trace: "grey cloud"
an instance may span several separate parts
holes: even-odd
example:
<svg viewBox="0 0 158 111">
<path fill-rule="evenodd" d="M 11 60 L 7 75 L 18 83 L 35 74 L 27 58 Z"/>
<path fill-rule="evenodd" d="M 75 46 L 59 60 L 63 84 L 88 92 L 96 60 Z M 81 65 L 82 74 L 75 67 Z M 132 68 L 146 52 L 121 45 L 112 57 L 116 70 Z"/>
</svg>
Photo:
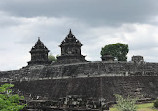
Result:
<svg viewBox="0 0 158 111">
<path fill-rule="evenodd" d="M 143 27 L 142 25 L 150 23 L 150 19 L 151 19 L 158 15 L 158 0 L 1 0 L 0 5 L 0 11 L 5 12 L 2 14 L 0 14 L 0 22 L 1 48 L 1 64 L 6 64 L 6 67 L 2 69 L 9 69 L 8 64 L 15 68 L 24 66 L 30 59 L 29 49 L 36 43 L 38 35 L 51 52 L 55 55 L 60 54 L 60 49 L 58 46 L 68 33 L 69 29 L 71 28 L 74 35 L 84 44 L 82 52 L 85 55 L 87 55 L 88 60 L 100 60 L 100 51 L 103 46 L 110 43 L 122 42 L 128 43 L 130 48 L 131 54 L 143 54 L 143 56 L 149 56 L 152 58 L 156 56 L 157 50 L 152 50 L 158 47 L 156 39 L 152 39 L 157 33 L 157 27 Z M 143 32 L 139 32 L 140 29 L 144 29 L 147 30 Z M 128 36 L 135 38 L 133 39 L 128 39 Z M 3 55 L 12 55 L 7 57 L 3 57 Z M 135 26 L 131 24 L 140 23 Z M 112 26 L 119 26 L 120 27 L 109 27 Z M 6 51 L 2 51 L 3 47 Z M 158 61 L 156 58 L 155 61 Z M 8 60 L 8 62 L 5 61 Z"/>
<path fill-rule="evenodd" d="M 155 47 L 158 47 L 158 46 L 157 42 L 151 41 L 147 42 L 149 43 L 145 43 L 135 44 L 129 43 L 129 46 L 130 50 L 150 50 Z"/>
<path fill-rule="evenodd" d="M 9 0 L 3 0 L 3 3 L 1 0 L 1 3 L 0 10 L 4 10 L 7 11 L 12 14 L 18 16 L 28 17 L 41 16 L 46 16 L 51 17 L 49 16 L 62 17 L 70 17 L 80 19 L 87 23 L 91 25 L 118 25 L 122 23 L 131 23 L 136 22 L 140 23 L 147 22 L 150 18 L 152 16 L 158 15 L 158 1 L 156 0 L 118 0 L 120 1 L 112 0 L 83 0 L 32 0 L 23 0 L 23 3 L 19 0 L 13 0 L 12 2 Z"/>
</svg>

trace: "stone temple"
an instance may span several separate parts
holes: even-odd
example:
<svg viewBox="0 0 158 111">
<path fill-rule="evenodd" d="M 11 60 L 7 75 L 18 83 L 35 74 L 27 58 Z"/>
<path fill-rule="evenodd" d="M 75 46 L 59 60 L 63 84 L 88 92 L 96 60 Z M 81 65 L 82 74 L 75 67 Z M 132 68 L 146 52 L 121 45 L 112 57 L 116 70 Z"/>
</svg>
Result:
<svg viewBox="0 0 158 111">
<path fill-rule="evenodd" d="M 152 63 L 144 61 L 143 56 L 133 56 L 131 61 L 115 61 L 111 55 L 107 54 L 101 57 L 102 61 L 86 61 L 84 56 L 81 52 L 81 42 L 74 36 L 70 30 L 68 34 L 65 39 L 61 42 L 60 46 L 61 50 L 61 56 L 57 57 L 57 61 L 51 63 L 48 59 L 48 55 L 49 49 L 43 43 L 39 38 L 37 42 L 32 48 L 30 52 L 31 54 L 31 60 L 29 61 L 27 66 L 20 69 L 19 70 L 3 71 L 0 72 L 0 84 L 8 83 L 12 83 L 15 85 L 14 92 L 24 96 L 26 101 L 28 104 L 27 110 L 38 111 L 36 110 L 45 111 L 58 111 L 58 110 L 73 111 L 79 110 L 82 111 L 98 111 L 106 106 L 105 110 L 111 104 L 115 103 L 115 98 L 114 94 L 119 94 L 125 96 L 137 97 L 140 102 L 152 100 L 158 98 L 158 63 Z M 56 110 L 52 109 L 56 108 Z"/>
<path fill-rule="evenodd" d="M 85 62 L 86 60 L 85 61 L 85 56 L 81 55 L 81 47 L 82 45 L 80 41 L 76 39 L 76 37 L 72 34 L 71 29 L 70 29 L 69 33 L 66 38 L 62 41 L 60 45 L 59 45 L 61 49 L 61 56 L 57 57 L 57 62 L 60 63 L 72 63 L 81 62 Z"/>
<path fill-rule="evenodd" d="M 41 63 L 41 65 L 45 64 L 49 64 L 52 62 L 48 60 L 48 54 L 49 50 L 47 48 L 40 40 L 40 38 L 38 38 L 38 40 L 36 44 L 34 45 L 36 46 L 33 46 L 30 52 L 31 54 L 31 61 L 28 62 L 28 65 L 40 65 Z"/>
</svg>

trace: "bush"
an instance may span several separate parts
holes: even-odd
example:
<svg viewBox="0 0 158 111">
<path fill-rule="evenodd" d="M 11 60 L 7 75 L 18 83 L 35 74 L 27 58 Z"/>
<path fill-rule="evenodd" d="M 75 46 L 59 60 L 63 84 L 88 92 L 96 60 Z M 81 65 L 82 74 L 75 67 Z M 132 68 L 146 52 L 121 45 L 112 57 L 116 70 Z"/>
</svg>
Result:
<svg viewBox="0 0 158 111">
<path fill-rule="evenodd" d="M 5 84 L 0 86 L 0 111 L 19 111 L 25 107 L 27 105 L 23 104 L 21 105 L 19 101 L 20 100 L 25 98 L 22 96 L 17 95 L 19 94 L 12 94 L 12 90 L 11 88 L 15 86 L 12 84 L 6 84 L 8 83 Z"/>
<path fill-rule="evenodd" d="M 48 56 L 48 60 L 51 61 L 57 61 L 57 58 L 50 53 Z"/>
<path fill-rule="evenodd" d="M 128 96 L 127 98 L 124 98 L 120 95 L 115 95 L 117 104 L 114 106 L 120 111 L 136 111 L 136 107 L 135 102 L 136 104 L 136 99 L 132 99 Z"/>
<path fill-rule="evenodd" d="M 158 101 L 157 99 L 154 103 L 154 107 L 157 108 L 158 108 Z"/>
</svg>

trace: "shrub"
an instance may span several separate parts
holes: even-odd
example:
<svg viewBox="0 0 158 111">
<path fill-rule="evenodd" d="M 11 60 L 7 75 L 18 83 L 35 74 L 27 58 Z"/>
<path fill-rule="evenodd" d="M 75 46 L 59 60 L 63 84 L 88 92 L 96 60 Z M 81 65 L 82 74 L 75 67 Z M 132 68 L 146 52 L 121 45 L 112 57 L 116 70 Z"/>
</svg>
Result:
<svg viewBox="0 0 158 111">
<path fill-rule="evenodd" d="M 154 107 L 157 108 L 158 108 L 158 101 L 157 99 L 154 103 Z"/>
<path fill-rule="evenodd" d="M 120 95 L 115 95 L 117 104 L 114 106 L 120 111 L 136 111 L 136 107 L 135 102 L 136 104 L 136 99 L 132 99 L 128 96 L 127 98 L 124 98 Z"/>
<path fill-rule="evenodd" d="M 21 105 L 19 101 L 20 99 L 24 99 L 24 97 L 22 96 L 17 95 L 19 94 L 12 94 L 12 90 L 11 88 L 15 86 L 13 84 L 9 84 L 5 83 L 7 84 L 1 85 L 0 90 L 0 111 L 19 111 L 25 107 L 25 104 Z"/>
<path fill-rule="evenodd" d="M 48 60 L 51 61 L 57 61 L 57 58 L 50 53 L 48 56 Z"/>
</svg>

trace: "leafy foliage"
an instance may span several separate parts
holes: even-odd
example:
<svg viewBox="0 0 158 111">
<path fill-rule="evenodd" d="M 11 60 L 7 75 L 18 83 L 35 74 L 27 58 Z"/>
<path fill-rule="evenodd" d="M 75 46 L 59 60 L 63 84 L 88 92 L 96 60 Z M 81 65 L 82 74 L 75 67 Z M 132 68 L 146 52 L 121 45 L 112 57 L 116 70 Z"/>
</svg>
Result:
<svg viewBox="0 0 158 111">
<path fill-rule="evenodd" d="M 158 111 L 158 109 L 157 108 L 153 108 L 154 103 L 141 103 L 143 104 L 138 104 L 136 105 L 137 109 L 137 111 Z M 111 106 L 110 111 L 118 111 L 116 108 L 112 107 Z"/>
<path fill-rule="evenodd" d="M 158 101 L 157 99 L 154 103 L 154 107 L 157 108 L 158 108 Z"/>
<path fill-rule="evenodd" d="M 129 50 L 128 48 L 128 44 L 127 44 L 115 43 L 117 44 L 113 44 L 105 45 L 101 50 L 101 54 L 102 56 L 106 54 L 109 54 L 116 58 L 118 61 L 126 61 L 127 60 L 127 56 L 126 56 Z"/>
<path fill-rule="evenodd" d="M 19 94 L 12 94 L 12 90 L 11 88 L 15 86 L 13 84 L 9 84 L 5 83 L 7 84 L 1 85 L 0 90 L 0 111 L 19 111 L 25 107 L 26 106 L 25 104 L 21 105 L 20 104 L 19 100 L 22 99 L 24 99 L 24 97 L 22 96 L 17 95 Z"/>
<path fill-rule="evenodd" d="M 136 107 L 135 102 L 136 104 L 136 99 L 132 99 L 128 96 L 127 98 L 124 98 L 120 95 L 115 95 L 117 103 L 115 106 L 119 111 L 136 111 Z"/>
<path fill-rule="evenodd" d="M 51 55 L 53 54 L 51 52 L 48 56 L 48 59 L 51 61 L 56 61 L 57 60 L 55 56 Z"/>
</svg>

